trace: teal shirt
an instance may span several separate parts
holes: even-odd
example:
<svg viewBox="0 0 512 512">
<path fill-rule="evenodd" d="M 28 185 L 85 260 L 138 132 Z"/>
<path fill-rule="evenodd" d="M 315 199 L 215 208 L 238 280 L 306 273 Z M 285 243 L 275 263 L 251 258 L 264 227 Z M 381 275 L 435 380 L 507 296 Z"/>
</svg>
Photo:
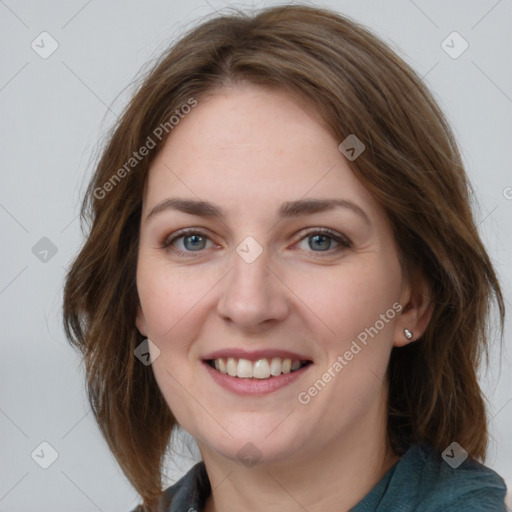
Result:
<svg viewBox="0 0 512 512">
<path fill-rule="evenodd" d="M 488 467 L 468 459 L 455 469 L 448 464 L 427 444 L 412 445 L 401 458 L 383 477 L 377 484 L 350 512 L 508 512 L 505 503 L 506 487 L 502 478 Z M 193 467 L 175 484 L 167 489 L 162 496 L 159 512 L 203 512 L 206 499 L 212 491 L 203 461 Z"/>
<path fill-rule="evenodd" d="M 382 512 L 386 511 L 405 512 L 508 512 L 505 504 L 506 486 L 502 478 L 488 467 L 468 459 L 455 469 L 448 464 L 428 445 L 412 445 L 398 462 L 390 469 L 378 483 L 350 512 Z"/>
</svg>

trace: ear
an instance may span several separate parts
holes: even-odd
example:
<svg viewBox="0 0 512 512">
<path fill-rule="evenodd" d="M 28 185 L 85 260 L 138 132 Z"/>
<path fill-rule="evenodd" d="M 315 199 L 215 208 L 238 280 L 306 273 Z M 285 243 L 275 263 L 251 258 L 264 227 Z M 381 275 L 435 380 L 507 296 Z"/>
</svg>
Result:
<svg viewBox="0 0 512 512">
<path fill-rule="evenodd" d="M 147 325 L 145 317 L 141 307 L 140 304 L 137 307 L 136 319 L 135 320 L 136 326 L 140 334 L 147 337 Z"/>
<path fill-rule="evenodd" d="M 405 285 L 401 295 L 400 302 L 403 307 L 395 324 L 394 345 L 398 347 L 404 346 L 419 339 L 428 327 L 434 308 L 434 304 L 432 300 L 432 292 L 430 284 L 422 274 L 417 273 L 412 280 Z M 405 328 L 413 335 L 411 339 L 407 338 Z"/>
</svg>

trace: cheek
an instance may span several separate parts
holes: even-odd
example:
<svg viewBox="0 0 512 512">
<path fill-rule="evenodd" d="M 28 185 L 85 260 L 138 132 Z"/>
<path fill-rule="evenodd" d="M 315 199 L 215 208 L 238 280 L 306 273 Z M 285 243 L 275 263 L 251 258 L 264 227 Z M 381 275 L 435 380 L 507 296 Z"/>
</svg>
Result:
<svg viewBox="0 0 512 512">
<path fill-rule="evenodd" d="M 192 373 L 186 362 L 190 354 L 190 345 L 189 340 L 195 336 L 194 328 L 199 323 L 193 320 L 198 313 L 201 299 L 206 293 L 200 279 L 192 279 L 192 272 L 178 271 L 160 258 L 150 255 L 143 255 L 139 260 L 137 275 L 137 287 L 141 306 L 147 328 L 147 335 L 159 348 L 159 355 L 152 364 L 153 374 L 170 408 L 180 420 L 192 416 L 193 408 L 190 397 L 185 390 L 192 389 L 194 382 Z"/>
<path fill-rule="evenodd" d="M 201 276 L 197 269 L 189 268 L 176 269 L 156 258 L 142 258 L 139 262 L 137 277 L 137 287 L 140 301 L 145 320 L 149 331 L 148 336 L 163 341 L 172 333 L 180 330 L 180 324 L 188 322 L 189 317 L 193 317 L 200 309 L 201 302 L 212 287 L 204 272 Z"/>
<path fill-rule="evenodd" d="M 386 317 L 386 312 L 390 310 L 400 295 L 400 283 L 401 275 L 398 262 L 390 261 L 381 264 L 373 254 L 371 258 L 359 258 L 338 267 L 318 269 L 307 276 L 295 276 L 291 287 L 302 300 L 304 311 L 308 310 L 314 314 L 319 331 L 324 340 L 331 340 L 335 343 L 349 343 L 368 328 L 374 326 L 378 322 L 377 326 L 383 335 L 392 330 L 392 320 L 396 315 L 393 310 Z M 382 327 L 381 315 L 387 320 Z"/>
<path fill-rule="evenodd" d="M 316 317 L 314 338 L 321 347 L 321 359 L 315 372 L 302 387 L 300 400 L 309 400 L 309 411 L 322 416 L 325 428 L 339 429 L 340 422 L 364 415 L 382 389 L 390 355 L 400 293 L 401 271 L 397 261 L 389 260 L 381 264 L 370 254 L 361 265 L 355 261 L 339 267 L 322 278 L 318 275 L 296 281 L 296 286 L 301 288 L 296 294 L 307 298 L 306 306 L 312 309 Z M 339 410 L 345 411 L 342 416 L 346 420 L 340 420 Z"/>
</svg>

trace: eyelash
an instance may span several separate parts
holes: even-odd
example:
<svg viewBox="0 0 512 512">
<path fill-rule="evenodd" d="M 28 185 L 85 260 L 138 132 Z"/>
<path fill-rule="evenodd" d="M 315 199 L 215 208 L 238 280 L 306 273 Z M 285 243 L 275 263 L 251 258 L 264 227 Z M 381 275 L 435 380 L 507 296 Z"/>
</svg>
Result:
<svg viewBox="0 0 512 512">
<path fill-rule="evenodd" d="M 324 257 L 328 255 L 330 256 L 341 251 L 352 247 L 352 243 L 348 239 L 334 231 L 327 228 L 313 228 L 305 233 L 296 243 L 306 239 L 315 235 L 327 236 L 339 244 L 339 246 L 325 251 L 308 251 L 314 253 L 316 257 Z M 187 257 L 197 257 L 205 250 L 193 251 L 184 251 L 174 248 L 172 244 L 181 238 L 185 238 L 188 236 L 197 235 L 209 239 L 208 235 L 200 230 L 190 229 L 186 229 L 177 232 L 173 235 L 164 239 L 163 243 L 161 243 L 161 248 L 165 250 L 170 251 L 181 256 Z M 198 252 L 197 256 L 193 253 Z"/>
</svg>

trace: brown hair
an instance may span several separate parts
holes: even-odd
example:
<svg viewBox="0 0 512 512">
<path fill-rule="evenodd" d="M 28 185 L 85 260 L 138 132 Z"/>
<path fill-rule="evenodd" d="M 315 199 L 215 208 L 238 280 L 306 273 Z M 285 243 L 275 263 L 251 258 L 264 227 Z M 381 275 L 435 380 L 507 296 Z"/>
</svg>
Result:
<svg viewBox="0 0 512 512">
<path fill-rule="evenodd" d="M 242 13 L 219 16 L 196 27 L 174 45 L 152 68 L 120 119 L 100 159 L 82 206 L 82 218 L 90 221 L 90 231 L 82 249 L 68 273 L 64 295 L 64 317 L 66 333 L 71 343 L 80 349 L 85 359 L 88 397 L 99 426 L 119 464 L 144 501 L 146 510 L 155 507 L 161 493 L 163 459 L 175 421 L 158 387 L 150 366 L 143 365 L 134 356 L 134 350 L 144 339 L 134 326 L 138 298 L 135 279 L 142 199 L 149 167 L 166 137 L 131 170 L 125 164 L 154 135 L 154 131 L 192 98 L 198 101 L 213 89 L 241 81 L 284 89 L 300 96 L 316 109 L 337 140 L 342 141 L 350 134 L 355 134 L 367 148 L 351 165 L 354 173 L 384 208 L 393 227 L 400 256 L 408 270 L 422 272 L 430 282 L 435 306 L 429 326 L 420 340 L 392 351 L 388 372 L 390 381 L 388 435 L 392 448 L 401 455 L 410 443 L 427 441 L 441 452 L 455 439 L 474 459 L 484 459 L 488 438 L 485 401 L 476 376 L 482 354 L 486 354 L 490 307 L 495 299 L 502 328 L 504 315 L 503 299 L 493 267 L 480 239 L 470 209 L 471 191 L 454 137 L 442 112 L 418 75 L 382 41 L 354 21 L 325 9 L 294 5 L 268 8 L 252 16 Z"/>
</svg>

